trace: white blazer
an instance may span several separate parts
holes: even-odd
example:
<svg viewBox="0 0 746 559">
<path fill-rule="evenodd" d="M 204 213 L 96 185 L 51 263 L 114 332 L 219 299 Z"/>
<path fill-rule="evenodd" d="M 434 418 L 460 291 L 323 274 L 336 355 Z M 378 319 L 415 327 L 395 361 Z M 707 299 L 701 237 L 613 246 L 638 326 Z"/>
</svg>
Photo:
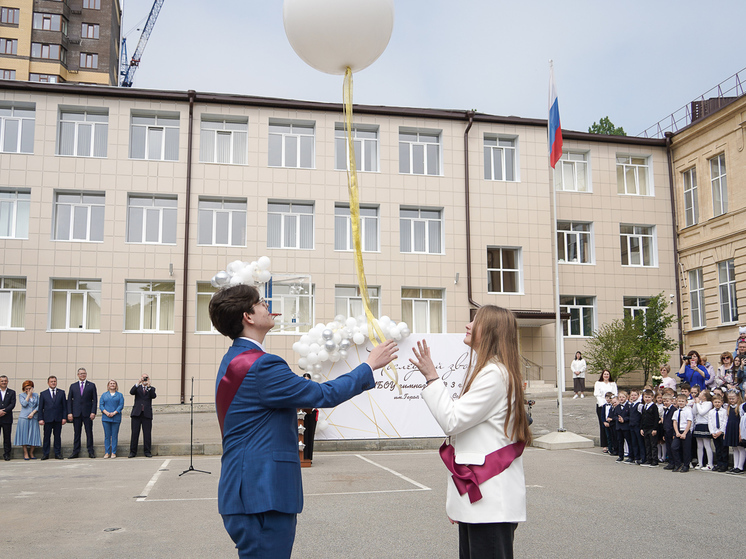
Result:
<svg viewBox="0 0 746 559">
<path fill-rule="evenodd" d="M 505 433 L 504 424 L 507 413 L 508 372 L 502 364 L 493 363 L 486 366 L 475 378 L 469 391 L 456 400 L 452 400 L 442 382 L 433 382 L 423 390 L 422 395 L 431 412 L 454 446 L 456 463 L 479 465 L 484 463 L 486 454 L 514 443 Z M 449 473 L 446 508 L 448 517 L 455 521 L 470 523 L 521 522 L 526 520 L 526 495 L 522 456 L 515 459 L 506 470 L 481 484 L 482 499 L 472 504 L 467 494 L 460 495 Z M 524 402 L 516 402 L 513 406 L 521 406 Z"/>
</svg>

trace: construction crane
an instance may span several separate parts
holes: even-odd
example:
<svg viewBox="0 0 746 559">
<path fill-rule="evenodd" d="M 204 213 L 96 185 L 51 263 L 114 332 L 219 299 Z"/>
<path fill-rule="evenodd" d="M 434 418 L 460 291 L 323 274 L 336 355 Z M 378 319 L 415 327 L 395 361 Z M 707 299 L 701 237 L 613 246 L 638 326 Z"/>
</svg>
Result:
<svg viewBox="0 0 746 559">
<path fill-rule="evenodd" d="M 152 7 L 136 48 L 131 59 L 127 60 L 126 38 L 122 38 L 122 55 L 120 65 L 120 72 L 121 80 L 119 85 L 122 87 L 132 87 L 135 72 L 139 66 L 141 59 L 144 50 L 157 19 L 163 4 L 165 0 L 155 0 Z"/>
</svg>

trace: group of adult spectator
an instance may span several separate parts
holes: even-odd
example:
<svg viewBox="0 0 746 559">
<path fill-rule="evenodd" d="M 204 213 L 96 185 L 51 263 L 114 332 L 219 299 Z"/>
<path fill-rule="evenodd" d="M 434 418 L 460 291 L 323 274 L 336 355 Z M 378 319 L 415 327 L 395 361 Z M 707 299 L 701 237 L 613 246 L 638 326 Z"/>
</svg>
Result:
<svg viewBox="0 0 746 559">
<path fill-rule="evenodd" d="M 59 380 L 53 374 L 47 378 L 48 388 L 36 394 L 33 380 L 27 380 L 22 383 L 20 395 L 8 386 L 8 376 L 0 375 L 0 430 L 3 436 L 3 459 L 8 462 L 11 458 L 11 434 L 14 407 L 20 402 L 20 412 L 13 445 L 22 447 L 25 460 L 36 460 L 35 452 L 37 448 L 42 447 L 41 460 L 48 460 L 53 447 L 55 459 L 63 459 L 61 441 L 62 426 L 72 422 L 74 430 L 73 447 L 69 459 L 79 458 L 81 451 L 81 436 L 84 429 L 86 436 L 86 449 L 90 458 L 95 458 L 93 423 L 99 409 L 102 413 L 102 423 L 104 434 L 105 458 L 116 458 L 118 446 L 118 437 L 125 397 L 118 391 L 118 382 L 112 379 L 107 384 L 107 389 L 99 398 L 95 384 L 87 379 L 87 370 L 81 367 L 77 371 L 78 381 L 71 384 L 67 393 L 57 386 Z M 146 457 L 151 457 L 152 409 L 152 400 L 156 398 L 156 390 L 150 383 L 149 375 L 144 373 L 130 391 L 135 400 L 131 411 L 131 435 L 129 453 L 130 459 L 137 456 L 141 429 L 143 433 L 143 449 Z M 43 427 L 43 437 L 39 431 Z"/>
</svg>

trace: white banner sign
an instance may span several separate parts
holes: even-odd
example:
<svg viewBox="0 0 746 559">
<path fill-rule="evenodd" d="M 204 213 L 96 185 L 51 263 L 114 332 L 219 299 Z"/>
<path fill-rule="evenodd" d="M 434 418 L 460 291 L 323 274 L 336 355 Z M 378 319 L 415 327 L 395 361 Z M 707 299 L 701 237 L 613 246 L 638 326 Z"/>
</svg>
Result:
<svg viewBox="0 0 746 559">
<path fill-rule="evenodd" d="M 413 356 L 412 349 L 418 340 L 426 340 L 431 349 L 431 355 L 441 380 L 435 382 L 444 382 L 451 397 L 455 400 L 460 393 L 469 358 L 469 348 L 463 342 L 464 334 L 413 334 L 399 343 L 398 358 L 395 363 L 402 390 L 400 394 L 396 385 L 383 370 L 374 371 L 376 387 L 332 409 L 319 409 L 319 425 L 316 432 L 315 440 L 407 438 L 444 436 L 443 432 L 432 416 L 420 394 L 425 385 L 424 378 L 408 359 Z M 324 365 L 331 368 L 322 372 L 325 380 L 330 380 L 350 371 L 366 360 L 372 346 L 369 342 L 366 346 L 351 346 L 346 360 Z M 329 426 L 322 430 L 324 426 L 324 421 Z"/>
</svg>

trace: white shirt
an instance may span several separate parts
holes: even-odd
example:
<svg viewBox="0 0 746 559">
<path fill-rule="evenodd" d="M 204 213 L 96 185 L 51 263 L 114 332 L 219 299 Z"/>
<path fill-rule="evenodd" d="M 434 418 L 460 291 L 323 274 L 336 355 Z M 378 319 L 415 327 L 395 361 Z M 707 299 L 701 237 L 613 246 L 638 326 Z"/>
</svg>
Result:
<svg viewBox="0 0 746 559">
<path fill-rule="evenodd" d="M 610 382 L 608 383 L 600 381 L 596 381 L 594 388 L 594 395 L 597 399 L 597 406 L 602 406 L 606 404 L 605 395 L 607 392 L 611 392 L 615 397 L 618 393 L 618 389 L 615 382 Z"/>
<path fill-rule="evenodd" d="M 7 392 L 7 388 L 6 390 L 0 390 L 0 401 L 4 400 L 5 396 Z"/>
<path fill-rule="evenodd" d="M 574 378 L 585 378 L 585 372 L 587 367 L 586 362 L 583 358 L 579 360 L 573 360 L 571 364 L 571 370 L 574 374 Z"/>
<path fill-rule="evenodd" d="M 693 406 L 694 418 L 694 424 L 708 424 L 708 413 L 712 410 L 713 406 L 711 402 L 706 401 L 701 403 L 697 403 Z"/>
<path fill-rule="evenodd" d="M 674 426 L 681 425 L 679 430 L 679 434 L 683 433 L 687 427 L 687 422 L 692 422 L 692 413 L 691 409 L 687 405 L 683 408 L 679 408 L 674 412 L 673 416 L 673 420 Z"/>
</svg>

